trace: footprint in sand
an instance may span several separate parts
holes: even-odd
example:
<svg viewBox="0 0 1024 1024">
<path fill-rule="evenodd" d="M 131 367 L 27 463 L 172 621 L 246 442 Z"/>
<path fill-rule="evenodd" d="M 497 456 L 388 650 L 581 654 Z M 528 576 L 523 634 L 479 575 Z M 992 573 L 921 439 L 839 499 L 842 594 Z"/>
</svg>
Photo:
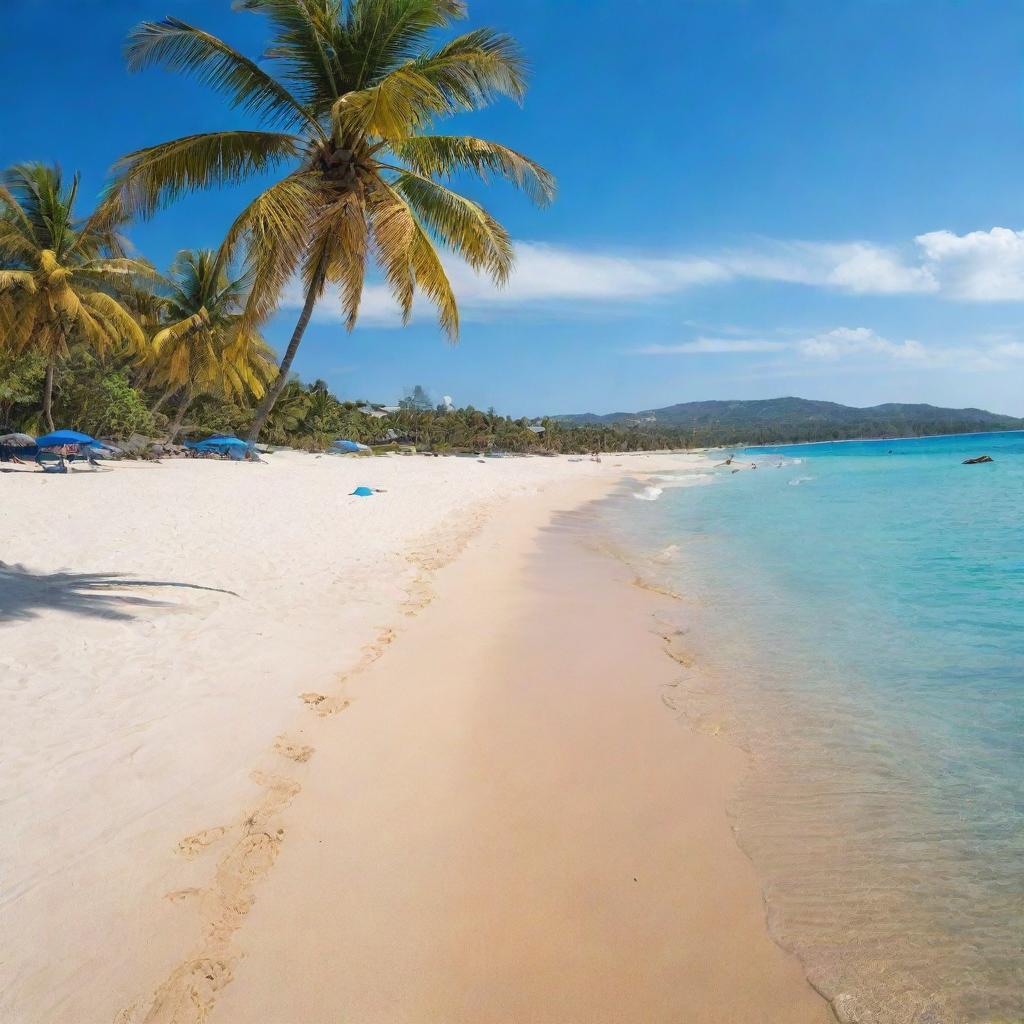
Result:
<svg viewBox="0 0 1024 1024">
<path fill-rule="evenodd" d="M 142 1024 L 202 1024 L 208 1019 L 218 992 L 232 980 L 232 973 L 228 961 L 214 958 L 199 958 L 180 965 L 158 989 L 148 1010 L 142 1018 L 132 1014 L 119 1019 L 125 1024 L 138 1020 Z"/>
<path fill-rule="evenodd" d="M 264 800 L 245 820 L 245 827 L 250 830 L 258 827 L 263 828 L 272 817 L 285 809 L 302 788 L 297 781 L 285 777 L 272 775 L 257 770 L 250 773 L 250 777 L 253 782 L 267 790 Z"/>
<path fill-rule="evenodd" d="M 243 919 L 255 902 L 255 888 L 257 883 L 273 866 L 284 837 L 283 829 L 279 829 L 275 834 L 256 832 L 244 836 L 218 866 L 215 878 L 215 887 L 204 896 L 204 907 L 208 915 L 207 941 L 214 948 L 225 948 L 234 932 L 240 927 Z"/>
<path fill-rule="evenodd" d="M 199 831 L 186 837 L 177 844 L 177 853 L 190 859 L 195 857 L 222 838 L 230 830 L 225 825 Z"/>
<path fill-rule="evenodd" d="M 689 651 L 682 648 L 680 644 L 677 636 L 668 635 L 662 637 L 664 644 L 663 651 L 668 657 L 683 667 L 688 669 L 692 669 L 696 662 L 695 656 Z"/>
<path fill-rule="evenodd" d="M 367 653 L 374 659 L 381 656 L 386 648 L 396 639 L 396 633 L 394 629 L 390 627 L 385 627 L 380 632 L 376 640 L 373 644 L 369 645 Z"/>
<path fill-rule="evenodd" d="M 165 898 L 173 903 L 180 903 L 201 894 L 202 890 L 198 888 L 192 887 L 166 893 Z"/>
<path fill-rule="evenodd" d="M 176 902 L 195 896 L 200 898 L 204 924 L 204 944 L 201 953 L 176 967 L 148 1001 L 135 1003 L 117 1015 L 114 1024 L 207 1024 L 219 992 L 232 981 L 232 960 L 228 955 L 233 935 L 254 903 L 256 885 L 272 868 L 286 833 L 274 821 L 288 806 L 302 787 L 296 780 L 255 770 L 250 775 L 251 780 L 266 790 L 263 799 L 241 822 L 242 836 L 225 853 L 217 866 L 212 884 L 206 889 L 185 889 L 166 894 L 169 900 Z M 200 832 L 183 840 L 179 847 L 184 852 L 203 849 L 230 830 L 225 827 Z"/>
<path fill-rule="evenodd" d="M 274 749 L 281 755 L 297 763 L 304 763 L 308 761 L 314 752 L 314 748 L 296 743 L 292 742 L 282 735 L 275 740 Z"/>
<path fill-rule="evenodd" d="M 347 709 L 351 703 L 349 699 L 338 697 L 329 697 L 323 694 L 315 693 L 304 693 L 299 696 L 308 706 L 315 709 L 319 717 L 327 717 Z"/>
</svg>

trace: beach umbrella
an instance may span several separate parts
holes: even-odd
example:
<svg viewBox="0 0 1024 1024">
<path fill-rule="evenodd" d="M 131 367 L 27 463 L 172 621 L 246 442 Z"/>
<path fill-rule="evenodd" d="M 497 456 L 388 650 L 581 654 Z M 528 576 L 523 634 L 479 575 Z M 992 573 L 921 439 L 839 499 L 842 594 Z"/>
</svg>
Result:
<svg viewBox="0 0 1024 1024">
<path fill-rule="evenodd" d="M 19 447 L 26 447 L 36 445 L 36 439 L 24 433 L 8 433 L 10 434 L 0 435 L 0 445 Z"/>
<path fill-rule="evenodd" d="M 57 447 L 65 445 L 102 445 L 102 443 L 89 435 L 70 430 L 58 430 L 38 438 L 34 442 L 39 448 Z"/>
<path fill-rule="evenodd" d="M 340 439 L 333 442 L 332 447 L 337 450 L 352 453 L 367 452 L 371 450 L 369 446 L 350 440 L 344 439 Z"/>
<path fill-rule="evenodd" d="M 358 496 L 362 497 L 371 496 L 375 493 L 371 488 L 364 486 L 358 486 L 351 494 L 351 496 Z"/>
<path fill-rule="evenodd" d="M 245 448 L 249 447 L 248 443 L 234 436 L 222 435 L 214 435 L 200 443 L 207 445 L 227 448 L 234 447 L 238 447 Z"/>
<path fill-rule="evenodd" d="M 195 450 L 206 451 L 214 451 L 223 449 L 238 448 L 249 448 L 248 443 L 236 437 L 224 435 L 214 435 L 200 442 L 186 442 L 185 447 Z"/>
</svg>

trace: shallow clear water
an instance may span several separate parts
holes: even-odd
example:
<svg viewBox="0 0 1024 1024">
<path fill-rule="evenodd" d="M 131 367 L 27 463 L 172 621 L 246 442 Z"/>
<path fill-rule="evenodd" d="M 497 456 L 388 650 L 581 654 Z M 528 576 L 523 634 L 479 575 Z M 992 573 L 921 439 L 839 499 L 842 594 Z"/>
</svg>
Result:
<svg viewBox="0 0 1024 1024">
<path fill-rule="evenodd" d="M 1024 1016 L 1024 433 L 750 449 L 734 463 L 759 469 L 717 468 L 708 476 L 666 474 L 605 505 L 605 521 L 645 570 L 682 596 L 668 626 L 680 664 L 679 684 L 664 699 L 701 728 L 728 736 L 750 750 L 752 769 L 732 811 L 739 839 L 762 875 L 773 934 L 802 958 L 812 981 L 834 1002 L 841 1019 L 883 1022 L 1012 1021 Z M 963 467 L 962 458 L 988 453 L 996 462 Z"/>
</svg>

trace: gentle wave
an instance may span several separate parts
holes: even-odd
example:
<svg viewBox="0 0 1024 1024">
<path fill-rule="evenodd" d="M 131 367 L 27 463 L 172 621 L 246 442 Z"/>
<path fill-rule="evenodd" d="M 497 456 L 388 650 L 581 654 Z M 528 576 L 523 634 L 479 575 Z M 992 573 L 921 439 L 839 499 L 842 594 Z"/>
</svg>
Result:
<svg viewBox="0 0 1024 1024">
<path fill-rule="evenodd" d="M 680 550 L 679 545 L 673 543 L 667 545 L 653 557 L 654 561 L 660 563 L 668 563 L 674 561 L 679 554 Z"/>
<path fill-rule="evenodd" d="M 642 489 L 641 491 L 633 492 L 633 497 L 638 500 L 649 501 L 655 501 L 659 499 L 664 492 L 662 487 L 650 485 Z"/>
<path fill-rule="evenodd" d="M 715 483 L 716 475 L 709 472 L 692 472 L 683 474 L 655 474 L 650 478 L 677 488 L 681 487 L 700 486 Z"/>
</svg>

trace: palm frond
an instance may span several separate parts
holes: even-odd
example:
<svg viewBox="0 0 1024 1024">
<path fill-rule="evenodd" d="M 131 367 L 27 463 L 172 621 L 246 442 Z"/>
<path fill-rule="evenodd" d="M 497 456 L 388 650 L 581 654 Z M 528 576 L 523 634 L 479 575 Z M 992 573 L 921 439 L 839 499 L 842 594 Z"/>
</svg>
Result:
<svg viewBox="0 0 1024 1024">
<path fill-rule="evenodd" d="M 264 54 L 282 69 L 282 77 L 291 83 L 314 117 L 327 115 L 332 102 L 348 88 L 341 77 L 336 58 L 337 31 L 342 22 L 341 0 L 236 0 L 236 9 L 251 11 L 265 15 L 273 27 L 273 43 Z"/>
<path fill-rule="evenodd" d="M 506 283 L 514 262 L 514 252 L 511 240 L 505 228 L 480 205 L 426 177 L 407 171 L 397 176 L 391 186 L 403 197 L 426 226 L 444 243 L 464 259 L 473 269 L 486 271 L 498 285 Z"/>
<path fill-rule="evenodd" d="M 8 209 L 21 223 L 28 238 L 39 248 L 46 248 L 62 254 L 74 244 L 75 236 L 73 209 L 78 189 L 79 176 L 74 174 L 71 185 L 66 186 L 59 166 L 31 162 L 13 165 L 2 173 L 2 183 L 9 200 L 6 204 Z"/>
<path fill-rule="evenodd" d="M 31 234 L 32 230 L 32 223 L 17 199 L 7 186 L 0 183 L 0 201 L 3 205 L 6 214 L 16 221 L 22 231 Z"/>
<path fill-rule="evenodd" d="M 124 343 L 134 350 L 141 351 L 146 345 L 145 334 L 135 319 L 116 299 L 103 292 L 93 292 L 83 296 L 83 304 L 103 325 L 105 330 L 115 343 Z"/>
<path fill-rule="evenodd" d="M 157 331 L 153 336 L 151 343 L 154 354 L 160 356 L 170 346 L 178 345 L 195 333 L 209 329 L 209 317 L 203 309 L 187 316 Z"/>
<path fill-rule="evenodd" d="M 414 218 L 408 204 L 383 182 L 380 187 L 373 190 L 367 197 L 367 211 L 372 233 L 375 255 L 384 272 L 389 287 L 401 311 L 403 324 L 407 324 L 411 318 L 415 289 L 415 279 L 409 255 L 414 229 Z"/>
<path fill-rule="evenodd" d="M 447 102 L 444 94 L 425 77 L 409 65 L 392 72 L 376 85 L 359 91 L 348 92 L 335 102 L 332 113 L 338 139 L 343 141 L 353 138 L 374 137 L 390 141 L 404 140 L 438 115 L 446 112 Z"/>
<path fill-rule="evenodd" d="M 229 338 L 222 354 L 222 368 L 227 386 L 238 398 L 247 395 L 258 401 L 265 394 L 267 385 L 275 378 L 277 370 L 273 352 L 261 336 L 240 326 Z"/>
<path fill-rule="evenodd" d="M 343 32 L 336 33 L 336 53 L 348 90 L 359 90 L 372 85 L 419 54 L 432 31 L 447 26 L 453 19 L 466 17 L 466 5 L 460 0 L 352 0 Z"/>
<path fill-rule="evenodd" d="M 458 340 L 460 326 L 458 304 L 446 272 L 433 243 L 415 216 L 410 256 L 418 288 L 422 289 L 436 308 L 440 325 L 453 343 Z"/>
<path fill-rule="evenodd" d="M 383 268 L 390 288 L 400 308 L 405 324 L 411 318 L 415 289 L 420 287 L 437 308 L 440 324 L 453 341 L 458 338 L 459 322 L 457 303 L 445 271 L 433 245 L 408 202 L 399 192 L 383 183 L 367 200 L 377 257 Z"/>
<path fill-rule="evenodd" d="M 0 261 L 24 265 L 30 262 L 36 250 L 36 246 L 13 219 L 0 218 Z"/>
<path fill-rule="evenodd" d="M 0 346 L 19 354 L 27 349 L 35 337 L 39 317 L 42 310 L 41 303 L 34 296 L 32 301 L 7 301 L 0 303 Z"/>
<path fill-rule="evenodd" d="M 131 218 L 119 194 L 108 185 L 101 194 L 100 201 L 93 211 L 79 228 L 79 236 L 83 243 L 78 246 L 83 256 L 88 254 L 88 250 L 103 249 L 110 255 L 122 259 L 125 255 L 127 246 L 120 232 Z"/>
<path fill-rule="evenodd" d="M 188 136 L 131 153 L 117 162 L 112 190 L 124 211 L 148 217 L 161 207 L 188 192 L 204 188 L 237 184 L 253 174 L 264 172 L 300 154 L 302 145 L 297 137 L 283 133 L 254 131 L 226 131 Z"/>
<path fill-rule="evenodd" d="M 554 199 L 556 188 L 555 177 L 538 164 L 522 154 L 496 143 L 465 136 L 417 135 L 392 145 L 391 150 L 418 174 L 430 178 L 437 176 L 448 177 L 460 171 L 470 170 L 487 182 L 491 175 L 499 176 L 511 182 L 524 191 L 537 205 L 546 205 Z"/>
<path fill-rule="evenodd" d="M 174 17 L 167 17 L 157 22 L 145 22 L 135 28 L 128 37 L 126 52 L 129 69 L 135 72 L 154 65 L 161 65 L 169 69 L 193 73 L 201 83 L 228 95 L 232 105 L 254 115 L 266 117 L 269 123 L 287 130 L 303 128 L 323 137 L 321 126 L 288 90 L 251 60 L 215 36 Z"/>
<path fill-rule="evenodd" d="M 138 288 L 147 283 L 158 284 L 164 280 L 162 276 L 147 260 L 111 257 L 107 258 L 100 257 L 85 261 L 75 266 L 75 276 L 85 277 L 101 285 L 110 287 L 120 292 L 125 292 L 131 289 Z"/>
<path fill-rule="evenodd" d="M 0 270 L 0 295 L 16 292 L 35 293 L 37 289 L 34 275 L 31 271 L 13 270 Z"/>
<path fill-rule="evenodd" d="M 257 196 L 234 222 L 221 246 L 219 258 L 223 263 L 230 263 L 234 258 L 240 243 L 246 241 L 251 275 L 251 285 L 245 311 L 246 323 L 250 329 L 263 322 L 273 313 L 282 290 L 301 265 L 310 242 L 310 230 L 323 205 L 318 176 L 311 172 L 300 172 L 289 176 Z"/>
<path fill-rule="evenodd" d="M 321 271 L 326 279 L 340 285 L 342 307 L 348 329 L 352 330 L 356 323 L 364 284 L 368 251 L 368 227 L 365 209 L 355 193 L 347 193 L 323 210 L 313 227 L 314 240 L 306 260 L 304 283 L 306 289 L 317 288 L 316 274 Z"/>
<path fill-rule="evenodd" d="M 522 102 L 527 90 L 527 62 L 513 37 L 485 28 L 481 28 L 465 34 L 412 62 L 411 67 L 446 97 L 448 112 L 478 109 L 503 96 Z"/>
</svg>

